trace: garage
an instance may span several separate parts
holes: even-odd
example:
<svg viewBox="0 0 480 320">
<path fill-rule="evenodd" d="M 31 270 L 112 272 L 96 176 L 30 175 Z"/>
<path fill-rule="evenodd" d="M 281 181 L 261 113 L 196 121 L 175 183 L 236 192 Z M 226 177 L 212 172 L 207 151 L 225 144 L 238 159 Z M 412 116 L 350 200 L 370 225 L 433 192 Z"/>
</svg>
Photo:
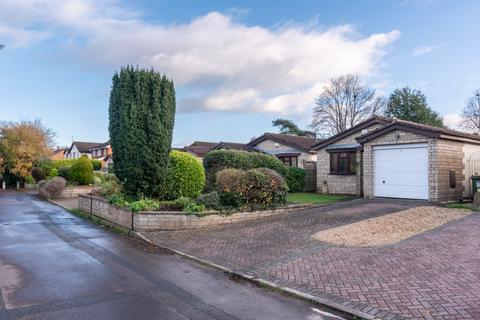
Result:
<svg viewBox="0 0 480 320">
<path fill-rule="evenodd" d="M 428 200 L 428 146 L 425 142 L 421 144 L 406 144 L 379 146 L 373 146 L 373 174 L 374 186 L 373 191 L 375 197 L 383 197 L 417 199 L 423 199 Z"/>
</svg>

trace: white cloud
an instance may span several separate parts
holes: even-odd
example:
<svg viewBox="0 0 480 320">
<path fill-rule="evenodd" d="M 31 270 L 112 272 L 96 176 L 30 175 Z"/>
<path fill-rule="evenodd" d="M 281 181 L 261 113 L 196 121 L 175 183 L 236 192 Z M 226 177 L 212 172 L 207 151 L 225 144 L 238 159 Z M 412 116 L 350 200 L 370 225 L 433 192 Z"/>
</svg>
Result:
<svg viewBox="0 0 480 320">
<path fill-rule="evenodd" d="M 413 56 L 417 56 L 427 54 L 432 52 L 436 50 L 445 45 L 445 43 L 443 42 L 441 42 L 435 45 L 430 45 L 417 47 L 413 49 L 411 55 Z"/>
<path fill-rule="evenodd" d="M 455 130 L 462 130 L 461 125 L 461 123 L 462 119 L 460 115 L 456 114 L 450 114 L 443 116 L 443 118 L 444 124 L 449 128 Z"/>
<path fill-rule="evenodd" d="M 26 32 L 42 32 L 67 39 L 74 58 L 80 58 L 94 65 L 116 68 L 120 65 L 129 64 L 154 67 L 172 77 L 176 85 L 187 87 L 179 104 L 181 109 L 192 111 L 199 110 L 298 113 L 309 111 L 323 86 L 329 78 L 347 73 L 356 73 L 367 77 L 376 73 L 388 47 L 400 35 L 397 30 L 362 37 L 351 25 L 344 25 L 321 29 L 317 23 L 296 24 L 290 23 L 270 28 L 256 25 L 250 26 L 237 22 L 230 16 L 217 12 L 211 12 L 185 23 L 165 24 L 143 21 L 139 12 L 127 8 L 118 1 L 112 0 L 101 2 L 90 0 L 19 0 L 12 3 L 0 0 L 0 21 L 8 21 L 9 27 Z"/>
</svg>

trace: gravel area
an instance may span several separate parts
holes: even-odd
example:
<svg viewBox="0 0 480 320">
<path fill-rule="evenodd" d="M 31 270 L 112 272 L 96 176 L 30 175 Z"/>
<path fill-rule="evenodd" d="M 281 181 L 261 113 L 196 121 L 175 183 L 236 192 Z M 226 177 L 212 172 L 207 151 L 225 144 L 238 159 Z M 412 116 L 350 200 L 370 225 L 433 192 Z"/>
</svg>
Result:
<svg viewBox="0 0 480 320">
<path fill-rule="evenodd" d="M 455 209 L 432 206 L 422 206 L 413 208 L 379 217 L 373 218 L 342 226 L 321 231 L 312 236 L 314 239 L 342 246 L 380 246 L 394 243 L 406 239 L 415 235 L 435 228 L 447 223 L 464 217 L 473 213 L 472 211 L 463 209 Z"/>
</svg>

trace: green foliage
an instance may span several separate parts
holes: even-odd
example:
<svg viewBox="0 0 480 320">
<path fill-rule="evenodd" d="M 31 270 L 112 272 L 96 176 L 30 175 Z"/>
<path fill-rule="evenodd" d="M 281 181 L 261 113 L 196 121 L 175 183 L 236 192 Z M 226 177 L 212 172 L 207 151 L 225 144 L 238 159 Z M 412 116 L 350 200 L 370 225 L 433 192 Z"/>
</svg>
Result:
<svg viewBox="0 0 480 320">
<path fill-rule="evenodd" d="M 196 202 L 198 204 L 204 205 L 207 208 L 218 210 L 219 210 L 221 206 L 220 197 L 218 193 L 219 192 L 213 191 L 212 192 L 203 194 L 197 197 Z"/>
<path fill-rule="evenodd" d="M 35 184 L 36 182 L 36 181 L 33 177 L 32 175 L 27 175 L 25 178 L 25 183 L 30 184 Z"/>
<path fill-rule="evenodd" d="M 70 167 L 64 166 L 60 167 L 59 167 L 57 171 L 58 171 L 58 176 L 62 177 L 68 181 L 70 178 Z"/>
<path fill-rule="evenodd" d="M 93 184 L 94 176 L 93 167 L 91 161 L 85 156 L 83 156 L 76 160 L 76 161 L 71 167 L 69 177 L 69 181 L 83 185 Z"/>
<path fill-rule="evenodd" d="M 260 153 L 231 150 L 214 150 L 206 154 L 203 161 L 206 177 L 206 189 L 209 191 L 215 190 L 216 173 L 227 168 L 233 168 L 245 170 L 263 167 L 271 169 L 285 177 L 287 174 L 287 167 L 279 160 L 274 156 L 266 154 Z"/>
<path fill-rule="evenodd" d="M 288 167 L 288 172 L 285 180 L 288 186 L 290 192 L 302 192 L 304 188 L 305 184 L 305 178 L 306 174 L 305 170 L 300 168 L 294 167 Z"/>
<path fill-rule="evenodd" d="M 291 120 L 278 118 L 278 119 L 272 121 L 272 125 L 275 127 L 279 128 L 280 133 L 284 134 L 288 134 L 300 136 L 312 136 L 316 135 L 314 133 L 310 131 L 302 130 L 292 121 Z"/>
<path fill-rule="evenodd" d="M 400 89 L 395 89 L 393 93 L 390 95 L 385 113 L 386 116 L 409 121 L 440 127 L 444 126 L 442 117 L 428 106 L 425 95 L 419 90 L 413 90 L 408 87 L 405 87 Z"/>
<path fill-rule="evenodd" d="M 191 203 L 189 204 L 183 208 L 183 211 L 187 213 L 191 213 L 202 212 L 205 210 L 205 205 L 201 204 Z"/>
<path fill-rule="evenodd" d="M 217 176 L 217 186 L 220 193 L 220 199 L 223 206 L 234 206 L 239 207 L 244 206 L 250 209 L 260 209 L 275 208 L 284 204 L 286 200 L 288 188 L 282 176 L 270 169 L 266 168 L 256 168 L 245 171 L 238 169 L 226 169 L 219 172 Z"/>
<path fill-rule="evenodd" d="M 188 197 L 197 197 L 203 189 L 205 184 L 205 173 L 202 164 L 191 155 L 184 152 L 172 151 L 170 155 L 170 159 L 168 167 L 164 198 L 168 200 L 173 200 L 183 196 Z"/>
<path fill-rule="evenodd" d="M 58 176 L 58 172 L 57 168 L 53 167 L 52 168 L 48 176 L 51 178 Z"/>
<path fill-rule="evenodd" d="M 287 203 L 298 203 L 321 204 L 327 204 L 334 203 L 342 201 L 350 200 L 354 198 L 354 196 L 344 195 L 329 194 L 309 193 L 290 193 L 287 197 Z"/>
<path fill-rule="evenodd" d="M 76 159 L 65 159 L 61 160 L 57 160 L 53 161 L 53 166 L 58 169 L 62 167 L 65 167 L 70 168 L 76 161 Z"/>
<path fill-rule="evenodd" d="M 95 174 L 95 193 L 103 197 L 109 197 L 113 195 L 122 193 L 123 190 L 120 182 L 115 175 L 111 174 Z"/>
<path fill-rule="evenodd" d="M 38 167 L 33 167 L 31 171 L 31 176 L 38 182 L 46 179 L 46 176 L 43 169 Z"/>
<path fill-rule="evenodd" d="M 109 129 L 112 152 L 114 156 L 114 173 L 124 185 L 125 192 L 132 195 L 141 195 L 159 197 L 163 196 L 169 159 L 176 106 L 175 101 L 175 91 L 173 81 L 153 70 L 138 69 L 128 66 L 123 68 L 113 76 L 109 107 Z"/>
<path fill-rule="evenodd" d="M 91 161 L 93 168 L 94 172 L 95 171 L 101 170 L 102 166 L 102 162 L 101 161 L 96 159 L 92 159 Z"/>
</svg>

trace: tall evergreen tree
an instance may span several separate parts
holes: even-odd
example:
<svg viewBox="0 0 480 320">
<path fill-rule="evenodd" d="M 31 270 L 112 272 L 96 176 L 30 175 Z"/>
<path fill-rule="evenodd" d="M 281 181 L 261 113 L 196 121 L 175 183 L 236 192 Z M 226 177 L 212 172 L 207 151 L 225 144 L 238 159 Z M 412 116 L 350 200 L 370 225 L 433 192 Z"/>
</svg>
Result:
<svg viewBox="0 0 480 320">
<path fill-rule="evenodd" d="M 413 90 L 408 87 L 405 87 L 400 89 L 398 88 L 390 95 L 385 113 L 386 116 L 409 121 L 431 125 L 439 127 L 443 127 L 443 120 L 441 116 L 430 108 L 426 100 L 426 96 L 419 90 Z"/>
<path fill-rule="evenodd" d="M 114 173 L 124 184 L 125 191 L 129 194 L 139 196 L 143 195 L 148 196 L 161 197 L 163 193 L 171 147 L 176 105 L 175 98 L 175 91 L 173 82 L 165 76 L 153 70 L 140 69 L 129 66 L 123 68 L 113 76 L 109 108 L 109 129 L 114 165 Z"/>
</svg>

